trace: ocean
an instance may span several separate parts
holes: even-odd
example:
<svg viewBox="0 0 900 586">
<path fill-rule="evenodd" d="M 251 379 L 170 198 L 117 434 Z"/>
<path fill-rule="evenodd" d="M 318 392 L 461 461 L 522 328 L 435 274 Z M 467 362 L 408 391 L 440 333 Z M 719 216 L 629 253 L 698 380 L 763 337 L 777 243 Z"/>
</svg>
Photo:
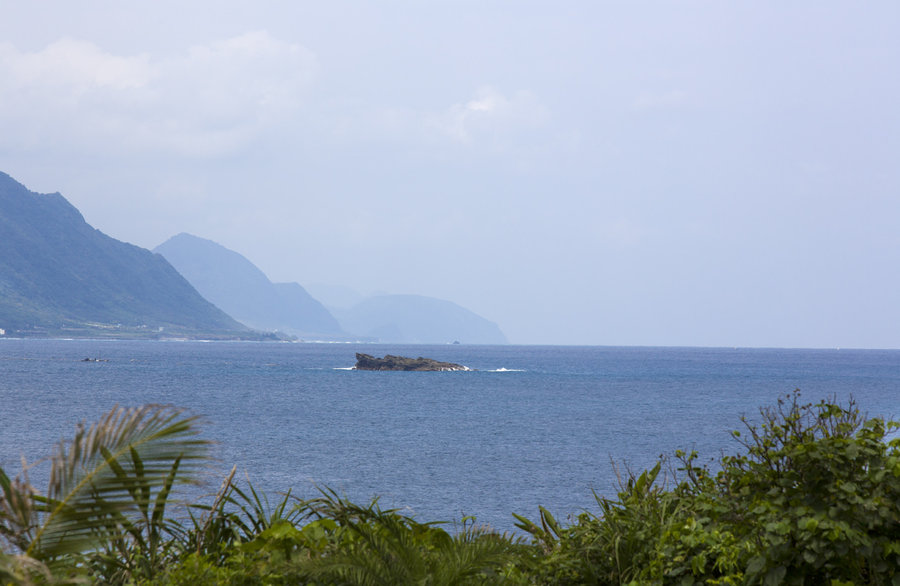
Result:
<svg viewBox="0 0 900 586">
<path fill-rule="evenodd" d="M 174 404 L 202 416 L 202 436 L 215 442 L 214 459 L 201 490 L 212 493 L 235 463 L 239 478 L 274 497 L 290 488 L 297 497 L 317 496 L 317 487 L 329 487 L 361 503 L 377 495 L 383 507 L 396 507 L 422 521 L 457 521 L 467 514 L 501 531 L 514 530 L 513 512 L 534 518 L 542 505 L 559 517 L 597 510 L 592 491 L 612 497 L 616 490 L 615 468 L 640 471 L 678 449 L 697 450 L 703 462 L 740 449 L 729 432 L 742 428 L 741 415 L 751 417 L 797 388 L 809 403 L 831 398 L 845 403 L 851 396 L 869 416 L 900 416 L 900 350 L 843 350 L 439 345 L 385 345 L 163 341 L 32 340 L 0 339 L 0 465 L 10 474 L 18 472 L 23 454 L 30 462 L 49 455 L 55 442 L 72 436 L 77 421 L 92 421 L 115 405 Z M 389 353 L 461 363 L 477 370 L 470 372 L 369 372 L 349 370 L 358 351 L 378 356 Z M 32 474 L 40 487 L 40 468 Z"/>
</svg>

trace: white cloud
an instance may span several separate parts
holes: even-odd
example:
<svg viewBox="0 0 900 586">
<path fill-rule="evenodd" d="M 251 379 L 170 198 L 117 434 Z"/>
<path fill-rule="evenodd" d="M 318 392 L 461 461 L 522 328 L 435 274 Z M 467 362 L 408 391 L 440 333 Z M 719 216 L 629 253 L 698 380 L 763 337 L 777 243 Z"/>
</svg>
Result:
<svg viewBox="0 0 900 586">
<path fill-rule="evenodd" d="M 324 122 L 328 139 L 341 143 L 360 144 L 375 143 L 382 146 L 390 144 L 423 145 L 427 148 L 460 147 L 481 153 L 522 155 L 543 148 L 548 140 L 545 132 L 538 141 L 537 132 L 546 131 L 550 121 L 549 111 L 532 92 L 521 90 L 508 95 L 490 86 L 483 86 L 469 100 L 444 106 L 430 107 L 419 104 L 377 106 L 366 101 L 345 99 L 334 101 L 319 118 L 319 122 Z"/>
<path fill-rule="evenodd" d="M 153 69 L 147 56 L 123 57 L 107 54 L 91 43 L 68 38 L 63 38 L 49 45 L 42 51 L 35 53 L 20 53 L 9 43 L 0 44 L 0 66 L 4 74 L 3 89 L 27 90 L 35 88 L 60 91 L 72 91 L 79 93 L 104 88 L 115 90 L 125 90 L 146 86 L 153 74 Z"/>
<path fill-rule="evenodd" d="M 494 88 L 488 86 L 480 88 L 474 97 L 465 103 L 458 103 L 451 106 L 443 113 L 431 117 L 431 126 L 458 141 L 466 143 L 483 139 L 487 136 L 523 129 L 535 128 L 544 124 L 548 117 L 548 112 L 532 93 L 520 90 L 511 96 L 506 96 Z"/>
<path fill-rule="evenodd" d="M 184 155 L 207 156 L 231 152 L 248 144 L 252 139 L 294 113 L 300 107 L 303 90 L 311 83 L 317 68 L 315 56 L 300 45 L 283 42 L 262 31 L 192 47 L 183 54 L 164 59 L 145 54 L 131 56 L 113 55 L 89 42 L 64 38 L 36 52 L 21 52 L 9 43 L 0 44 L 0 121 L 7 130 L 0 138 L 0 146 L 11 148 L 58 146 L 79 149 L 152 149 Z"/>
</svg>

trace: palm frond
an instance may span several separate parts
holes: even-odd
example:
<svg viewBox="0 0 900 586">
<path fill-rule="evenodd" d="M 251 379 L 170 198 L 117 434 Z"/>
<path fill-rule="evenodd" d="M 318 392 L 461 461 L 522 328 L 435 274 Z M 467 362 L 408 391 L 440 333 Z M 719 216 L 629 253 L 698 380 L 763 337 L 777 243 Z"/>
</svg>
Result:
<svg viewBox="0 0 900 586">
<path fill-rule="evenodd" d="M 511 560 L 518 542 L 510 536 L 494 533 L 490 528 L 464 523 L 462 532 L 454 536 L 432 523 L 420 523 L 394 509 L 382 510 L 375 499 L 365 506 L 355 504 L 330 489 L 319 489 L 323 496 L 304 503 L 312 516 L 336 521 L 339 526 L 339 548 L 301 562 L 303 571 L 310 577 L 332 584 L 351 584 L 361 586 L 404 584 L 458 585 L 487 583 L 499 578 L 501 567 Z"/>
<path fill-rule="evenodd" d="M 6 585 L 29 586 L 36 584 L 47 585 L 59 583 L 52 575 L 50 571 L 45 565 L 38 561 L 23 555 L 8 555 L 0 551 L 0 584 Z"/>
<path fill-rule="evenodd" d="M 19 550 L 24 550 L 31 541 L 31 534 L 34 528 L 34 514 L 33 497 L 34 491 L 27 479 L 10 479 L 0 467 L 0 542 Z"/>
<path fill-rule="evenodd" d="M 185 415 L 183 410 L 171 406 L 147 405 L 134 408 L 115 407 L 89 428 L 79 425 L 73 441 L 60 443 L 51 459 L 50 483 L 46 497 L 39 499 L 39 522 L 25 554 L 41 560 L 90 548 L 99 533 L 107 533 L 122 515 L 146 513 L 149 506 L 160 507 L 159 499 L 166 500 L 172 483 L 189 481 L 192 475 L 207 457 L 209 441 L 197 439 L 196 417 Z"/>
</svg>

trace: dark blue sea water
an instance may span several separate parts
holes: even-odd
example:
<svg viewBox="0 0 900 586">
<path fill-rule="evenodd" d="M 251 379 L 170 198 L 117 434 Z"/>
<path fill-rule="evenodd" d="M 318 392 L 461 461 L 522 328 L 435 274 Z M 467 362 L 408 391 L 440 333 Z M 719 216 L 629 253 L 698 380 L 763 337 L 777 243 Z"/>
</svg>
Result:
<svg viewBox="0 0 900 586">
<path fill-rule="evenodd" d="M 697 450 L 709 459 L 737 448 L 729 432 L 741 428 L 740 415 L 750 415 L 798 387 L 809 402 L 834 396 L 843 401 L 851 395 L 870 416 L 900 416 L 900 351 L 498 346 L 410 346 L 266 343 L 26 340 L 0 340 L 0 467 L 16 472 L 23 453 L 30 461 L 48 455 L 53 442 L 71 436 L 76 421 L 92 421 L 116 404 L 172 403 L 204 416 L 204 437 L 215 440 L 217 460 L 206 481 L 212 493 L 233 464 L 258 487 L 273 494 L 291 488 L 298 496 L 315 496 L 315 485 L 329 486 L 361 502 L 379 494 L 383 505 L 403 508 L 423 521 L 452 521 L 469 514 L 501 530 L 513 529 L 512 512 L 534 517 L 540 504 L 561 517 L 595 507 L 591 489 L 610 496 L 616 491 L 612 461 L 640 470 L 680 448 Z M 376 355 L 391 353 L 463 363 L 477 372 L 409 373 L 350 371 L 356 350 Z M 103 358 L 106 362 L 81 362 L 84 357 Z"/>
</svg>

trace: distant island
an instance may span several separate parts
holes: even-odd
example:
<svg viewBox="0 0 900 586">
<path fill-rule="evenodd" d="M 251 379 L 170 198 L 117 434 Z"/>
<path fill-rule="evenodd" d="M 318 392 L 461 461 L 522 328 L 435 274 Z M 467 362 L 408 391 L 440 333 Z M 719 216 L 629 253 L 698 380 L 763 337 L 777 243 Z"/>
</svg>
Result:
<svg viewBox="0 0 900 586">
<path fill-rule="evenodd" d="M 443 362 L 424 357 L 412 358 L 391 355 L 387 355 L 382 358 L 376 358 L 370 355 L 362 353 L 356 353 L 357 362 L 355 366 L 357 370 L 380 371 L 470 371 L 471 369 L 463 365 L 447 362 Z"/>
</svg>

